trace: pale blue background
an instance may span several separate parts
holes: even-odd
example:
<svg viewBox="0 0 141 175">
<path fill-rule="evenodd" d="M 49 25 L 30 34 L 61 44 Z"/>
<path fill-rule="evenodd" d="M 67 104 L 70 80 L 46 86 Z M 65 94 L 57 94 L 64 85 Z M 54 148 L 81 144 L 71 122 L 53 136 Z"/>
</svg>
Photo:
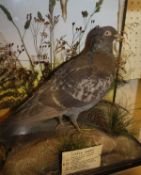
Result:
<svg viewBox="0 0 141 175">
<path fill-rule="evenodd" d="M 74 20 L 78 26 L 82 25 L 84 25 L 84 21 L 81 14 L 81 11 L 87 10 L 90 14 L 93 12 L 95 6 L 96 0 L 68 0 L 68 14 L 66 24 L 60 16 L 60 20 L 55 29 L 55 37 L 57 38 L 63 35 L 67 35 L 69 41 L 72 38 L 71 25 Z M 14 20 L 19 27 L 22 32 L 26 16 L 27 13 L 31 13 L 35 16 L 37 11 L 41 11 L 43 15 L 47 14 L 48 12 L 48 0 L 0 0 L 0 3 L 7 7 L 11 13 L 14 19 Z M 95 14 L 94 18 L 96 22 L 95 23 L 94 25 L 101 25 L 99 26 L 110 25 L 116 27 L 117 27 L 118 7 L 118 1 L 120 0 L 104 0 L 100 13 Z M 2 11 L 0 11 L 0 31 L 1 33 L 4 37 L 7 42 L 13 42 L 18 43 L 19 38 L 15 29 L 12 25 L 6 18 Z M 27 34 L 25 40 L 28 47 L 28 49 L 31 55 L 35 55 L 34 49 L 30 32 L 27 32 Z M 55 8 L 54 14 L 57 15 L 61 14 L 60 4 L 57 0 L 57 4 Z M 25 55 L 22 55 L 23 59 L 26 59 Z M 88 30 L 93 27 L 94 26 L 89 26 Z M 2 36 L 0 36 L 0 43 L 2 39 Z"/>
</svg>

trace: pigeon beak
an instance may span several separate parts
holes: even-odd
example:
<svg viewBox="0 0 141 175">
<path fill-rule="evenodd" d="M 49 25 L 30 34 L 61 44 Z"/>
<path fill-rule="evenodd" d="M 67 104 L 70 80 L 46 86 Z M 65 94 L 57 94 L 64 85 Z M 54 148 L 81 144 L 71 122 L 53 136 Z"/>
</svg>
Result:
<svg viewBox="0 0 141 175">
<path fill-rule="evenodd" d="M 119 42 L 120 42 L 125 38 L 120 34 L 118 33 L 114 35 L 115 40 Z"/>
</svg>

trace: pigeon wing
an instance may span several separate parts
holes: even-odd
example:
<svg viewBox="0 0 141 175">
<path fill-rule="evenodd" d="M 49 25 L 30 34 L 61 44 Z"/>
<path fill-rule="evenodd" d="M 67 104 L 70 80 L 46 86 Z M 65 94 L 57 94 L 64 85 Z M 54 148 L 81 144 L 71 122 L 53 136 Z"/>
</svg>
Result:
<svg viewBox="0 0 141 175">
<path fill-rule="evenodd" d="M 61 106 L 65 108 L 78 107 L 80 107 L 89 103 L 97 98 L 101 98 L 109 87 L 113 78 L 114 67 L 113 64 L 113 57 L 111 57 L 102 53 L 99 53 L 91 54 L 88 53 L 80 57 L 78 55 L 78 59 L 74 60 L 67 65 L 62 70 L 63 72 L 57 74 L 56 78 L 54 82 L 54 87 L 55 87 L 51 94 L 56 102 Z"/>
</svg>

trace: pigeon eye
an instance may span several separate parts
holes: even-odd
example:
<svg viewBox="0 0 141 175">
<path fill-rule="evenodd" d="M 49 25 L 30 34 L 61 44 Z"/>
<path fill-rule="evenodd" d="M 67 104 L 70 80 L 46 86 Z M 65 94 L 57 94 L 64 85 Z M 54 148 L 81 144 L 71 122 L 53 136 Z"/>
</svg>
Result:
<svg viewBox="0 0 141 175">
<path fill-rule="evenodd" d="M 111 31 L 107 30 L 106 32 L 105 30 L 104 36 L 111 36 L 112 35 Z"/>
</svg>

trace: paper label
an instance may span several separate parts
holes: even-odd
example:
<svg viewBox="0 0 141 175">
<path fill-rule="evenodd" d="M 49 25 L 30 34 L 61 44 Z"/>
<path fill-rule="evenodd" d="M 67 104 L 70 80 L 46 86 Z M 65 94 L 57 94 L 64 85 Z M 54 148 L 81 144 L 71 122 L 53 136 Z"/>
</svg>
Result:
<svg viewBox="0 0 141 175">
<path fill-rule="evenodd" d="M 63 152 L 62 155 L 62 175 L 65 175 L 76 172 L 87 170 L 95 168 L 100 167 L 101 163 L 101 157 L 102 149 L 102 145 L 97 145 L 99 146 L 96 146 L 79 150 L 71 151 L 67 152 Z"/>
</svg>

